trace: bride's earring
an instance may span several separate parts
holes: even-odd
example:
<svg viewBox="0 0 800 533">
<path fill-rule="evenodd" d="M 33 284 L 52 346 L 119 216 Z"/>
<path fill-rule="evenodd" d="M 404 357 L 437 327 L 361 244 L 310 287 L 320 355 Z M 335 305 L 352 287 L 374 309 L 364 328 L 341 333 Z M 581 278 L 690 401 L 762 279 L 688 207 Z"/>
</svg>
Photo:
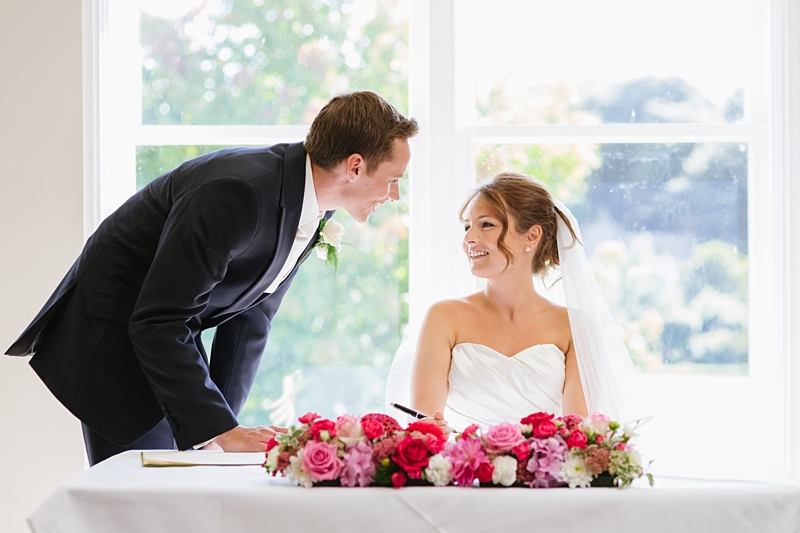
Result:
<svg viewBox="0 0 800 533">
<path fill-rule="evenodd" d="M 530 252 L 531 248 L 530 250 L 530 247 L 526 247 L 525 251 L 528 252 Z"/>
</svg>

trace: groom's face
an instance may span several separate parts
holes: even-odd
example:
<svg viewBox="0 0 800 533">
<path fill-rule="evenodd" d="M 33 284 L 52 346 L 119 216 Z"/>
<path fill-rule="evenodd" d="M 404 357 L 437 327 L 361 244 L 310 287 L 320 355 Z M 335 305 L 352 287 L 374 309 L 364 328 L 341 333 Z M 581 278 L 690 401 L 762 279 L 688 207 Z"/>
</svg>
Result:
<svg viewBox="0 0 800 533">
<path fill-rule="evenodd" d="M 358 170 L 357 178 L 352 181 L 352 185 L 347 197 L 347 204 L 342 207 L 358 222 L 364 222 L 383 204 L 388 201 L 396 201 L 400 199 L 399 186 L 399 180 L 405 175 L 410 159 L 410 147 L 407 139 L 395 139 L 392 157 L 367 171 L 365 163 Z"/>
</svg>

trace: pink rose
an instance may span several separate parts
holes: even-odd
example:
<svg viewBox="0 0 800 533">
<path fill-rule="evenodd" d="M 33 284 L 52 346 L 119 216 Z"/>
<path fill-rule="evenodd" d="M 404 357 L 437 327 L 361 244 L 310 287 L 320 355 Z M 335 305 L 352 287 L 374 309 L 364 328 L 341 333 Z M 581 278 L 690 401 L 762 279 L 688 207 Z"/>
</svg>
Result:
<svg viewBox="0 0 800 533">
<path fill-rule="evenodd" d="M 302 467 L 306 470 L 314 481 L 334 480 L 338 478 L 344 466 L 344 462 L 337 456 L 337 446 L 324 442 L 309 441 L 303 449 Z"/>
<path fill-rule="evenodd" d="M 581 430 L 577 430 L 572 431 L 566 441 L 567 446 L 571 448 L 576 447 L 581 449 L 585 449 L 587 444 L 587 436 Z"/>
<path fill-rule="evenodd" d="M 599 444 L 603 442 L 605 439 L 606 438 L 602 435 L 599 434 L 595 436 L 595 444 Z"/>
<path fill-rule="evenodd" d="M 551 421 L 544 421 L 533 427 L 533 432 L 534 436 L 541 438 L 545 438 L 553 436 L 557 431 L 557 426 Z"/>
<path fill-rule="evenodd" d="M 337 437 L 349 448 L 367 439 L 361 424 L 360 419 L 349 415 L 344 415 L 337 418 L 335 425 L 335 432 Z"/>
<path fill-rule="evenodd" d="M 485 448 L 488 453 L 499 454 L 497 453 L 509 452 L 522 442 L 524 441 L 521 431 L 518 425 L 504 422 L 498 425 L 489 427 L 488 431 L 483 435 Z"/>
<path fill-rule="evenodd" d="M 274 436 L 267 442 L 266 447 L 266 452 L 268 452 L 273 448 L 279 445 L 279 443 L 275 437 Z"/>
<path fill-rule="evenodd" d="M 610 417 L 601 413 L 595 412 L 583 419 L 581 429 L 586 432 L 590 429 L 600 434 L 604 435 L 609 431 Z"/>
</svg>

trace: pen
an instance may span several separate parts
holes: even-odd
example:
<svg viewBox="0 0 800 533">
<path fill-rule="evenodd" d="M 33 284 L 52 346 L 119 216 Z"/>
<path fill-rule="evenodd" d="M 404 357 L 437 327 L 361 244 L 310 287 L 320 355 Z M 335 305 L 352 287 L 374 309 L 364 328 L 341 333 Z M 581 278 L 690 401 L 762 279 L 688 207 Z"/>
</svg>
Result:
<svg viewBox="0 0 800 533">
<path fill-rule="evenodd" d="M 429 416 L 420 412 L 410 408 L 394 402 L 390 402 L 391 406 L 401 411 L 418 419 L 429 418 Z"/>
</svg>

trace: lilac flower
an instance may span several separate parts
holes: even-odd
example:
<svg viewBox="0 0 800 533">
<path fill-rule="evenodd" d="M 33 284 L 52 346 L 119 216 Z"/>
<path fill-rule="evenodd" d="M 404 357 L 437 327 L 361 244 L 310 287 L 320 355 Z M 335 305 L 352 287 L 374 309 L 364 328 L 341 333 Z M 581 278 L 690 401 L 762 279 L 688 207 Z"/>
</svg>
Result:
<svg viewBox="0 0 800 533">
<path fill-rule="evenodd" d="M 348 449 L 344 454 L 343 458 L 345 465 L 341 475 L 341 484 L 348 487 L 353 487 L 357 485 L 363 487 L 368 486 L 376 472 L 376 468 L 373 459 L 371 446 L 363 441 Z"/>
</svg>

